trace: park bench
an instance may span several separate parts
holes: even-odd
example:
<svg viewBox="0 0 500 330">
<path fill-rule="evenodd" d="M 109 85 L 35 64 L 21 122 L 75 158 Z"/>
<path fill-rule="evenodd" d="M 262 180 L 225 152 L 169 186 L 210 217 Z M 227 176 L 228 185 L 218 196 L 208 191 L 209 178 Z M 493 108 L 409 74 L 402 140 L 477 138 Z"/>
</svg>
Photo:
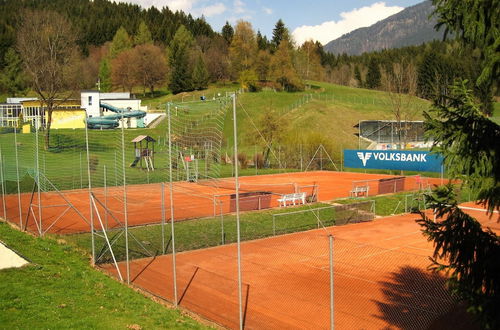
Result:
<svg viewBox="0 0 500 330">
<path fill-rule="evenodd" d="M 350 192 L 350 197 L 357 197 L 364 196 L 368 196 L 369 188 L 368 184 L 364 186 L 357 186 L 352 190 Z"/>
<path fill-rule="evenodd" d="M 307 193 L 304 192 L 300 193 L 295 193 L 282 195 L 282 196 L 278 201 L 280 205 L 281 206 L 285 207 L 290 203 L 294 205 L 302 203 L 303 204 L 307 203 L 306 202 L 306 194 Z"/>
</svg>

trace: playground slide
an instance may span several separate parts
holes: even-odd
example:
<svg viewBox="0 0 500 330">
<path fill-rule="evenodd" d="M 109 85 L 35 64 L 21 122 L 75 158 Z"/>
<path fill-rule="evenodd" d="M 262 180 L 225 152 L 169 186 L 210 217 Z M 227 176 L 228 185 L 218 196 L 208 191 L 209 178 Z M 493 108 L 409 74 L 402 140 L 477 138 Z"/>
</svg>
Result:
<svg viewBox="0 0 500 330">
<path fill-rule="evenodd" d="M 131 162 L 130 167 L 136 167 L 138 162 L 139 162 L 140 158 L 141 157 L 136 157 L 132 163 Z"/>
<path fill-rule="evenodd" d="M 87 118 L 87 122 L 88 128 L 93 129 L 110 129 L 115 128 L 119 126 L 119 120 L 123 118 L 131 118 L 133 117 L 138 118 L 142 118 L 146 116 L 146 112 L 139 110 L 131 110 L 119 108 L 113 106 L 105 103 L 101 103 L 100 106 L 115 113 L 108 115 L 100 117 L 95 117 Z"/>
</svg>

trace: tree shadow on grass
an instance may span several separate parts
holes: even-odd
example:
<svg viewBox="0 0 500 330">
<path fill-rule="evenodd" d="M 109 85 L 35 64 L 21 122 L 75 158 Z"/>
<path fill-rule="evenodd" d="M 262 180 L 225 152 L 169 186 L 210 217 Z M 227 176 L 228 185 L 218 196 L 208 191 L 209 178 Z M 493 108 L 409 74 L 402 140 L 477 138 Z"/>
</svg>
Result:
<svg viewBox="0 0 500 330">
<path fill-rule="evenodd" d="M 397 272 L 393 272 L 388 280 L 379 282 L 385 299 L 375 302 L 378 306 L 380 313 L 376 317 L 387 322 L 393 327 L 403 329 L 477 329 L 471 318 L 452 296 L 445 286 L 445 279 L 442 275 L 412 267 L 403 267 Z"/>
</svg>

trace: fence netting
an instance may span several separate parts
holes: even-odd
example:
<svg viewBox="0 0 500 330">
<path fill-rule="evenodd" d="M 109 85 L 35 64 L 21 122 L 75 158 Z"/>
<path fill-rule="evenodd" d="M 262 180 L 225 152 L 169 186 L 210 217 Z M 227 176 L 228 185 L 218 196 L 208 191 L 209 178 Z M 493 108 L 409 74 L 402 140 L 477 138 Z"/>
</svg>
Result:
<svg viewBox="0 0 500 330">
<path fill-rule="evenodd" d="M 334 148 L 320 143 L 312 145 L 292 144 L 276 148 L 269 163 L 263 165 L 259 156 L 262 146 L 250 147 L 235 157 L 230 148 L 232 141 L 225 141 L 225 129 L 233 118 L 228 114 L 231 99 L 220 98 L 215 100 L 167 105 L 164 119 L 155 129 L 125 129 L 122 118 L 119 128 L 106 130 L 78 129 L 53 129 L 49 133 L 41 127 L 34 127 L 29 131 L 14 130 L 0 134 L 0 215 L 23 229 L 39 235 L 65 235 L 65 240 L 87 250 L 95 264 L 124 281 L 229 328 L 238 328 L 240 323 L 247 328 L 330 328 L 333 322 L 339 328 L 389 327 L 418 328 L 432 324 L 434 319 L 451 308 L 454 302 L 445 290 L 443 277 L 426 272 L 427 254 L 405 249 L 393 249 L 381 244 L 362 244 L 350 240 L 334 239 L 335 229 L 375 220 L 375 202 L 361 200 L 345 205 L 333 205 L 319 202 L 319 184 L 303 182 L 283 173 L 274 184 L 270 179 L 242 179 L 239 183 L 239 232 L 237 228 L 235 179 L 231 178 L 235 166 L 248 167 L 246 174 L 261 174 L 273 167 L 291 168 L 295 171 L 337 169 Z M 368 187 L 362 197 L 411 190 L 426 190 L 431 183 L 419 177 L 396 177 L 384 181 L 379 179 L 354 182 L 352 188 Z M 405 211 L 426 209 L 425 198 L 418 194 L 405 197 Z M 241 281 L 238 280 L 237 236 L 241 239 Z M 321 187 L 326 191 L 337 187 Z"/>
</svg>

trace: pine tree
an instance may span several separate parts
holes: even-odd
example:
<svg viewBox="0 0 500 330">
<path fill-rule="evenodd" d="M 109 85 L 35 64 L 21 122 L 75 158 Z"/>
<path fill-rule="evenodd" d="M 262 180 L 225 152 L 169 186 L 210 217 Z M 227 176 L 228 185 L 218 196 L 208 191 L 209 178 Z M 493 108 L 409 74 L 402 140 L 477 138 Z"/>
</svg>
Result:
<svg viewBox="0 0 500 330">
<path fill-rule="evenodd" d="M 500 304 L 500 266 L 498 259 L 500 252 L 500 237 L 488 228 L 484 229 L 479 222 L 460 208 L 451 182 L 448 186 L 436 190 L 429 198 L 431 208 L 435 210 L 436 222 L 422 214 L 420 222 L 425 234 L 434 244 L 433 264 L 436 269 L 445 271 L 448 276 L 448 286 L 457 297 L 468 305 L 467 310 L 476 315 L 483 329 L 500 329 L 500 315 L 498 311 Z M 467 81 L 457 81 L 443 102 L 436 102 L 432 110 L 425 114 L 426 134 L 433 139 L 433 150 L 443 154 L 450 179 L 459 179 L 472 190 L 478 192 L 478 203 L 486 207 L 490 216 L 500 210 L 500 126 L 486 117 L 489 100 L 481 99 L 482 104 L 477 104 L 467 86 Z M 440 23 L 456 34 L 464 44 L 477 47 L 483 55 L 479 77 L 476 81 L 476 86 L 481 86 L 490 91 L 493 84 L 498 82 L 498 35 L 499 31 L 498 20 L 500 6 L 498 1 L 488 0 L 433 0 Z"/>
<path fill-rule="evenodd" d="M 148 27 L 144 22 L 145 21 L 141 21 L 136 35 L 134 38 L 134 45 L 152 44 L 152 38 L 151 33 Z"/>
<path fill-rule="evenodd" d="M 366 86 L 371 89 L 375 89 L 381 85 L 381 74 L 380 70 L 379 65 L 376 59 L 372 57 L 370 60 L 368 67 L 368 70 L 366 78 Z"/>
<path fill-rule="evenodd" d="M 121 27 L 117 30 L 117 31 L 113 38 L 109 51 L 109 55 L 111 59 L 113 59 L 117 57 L 119 53 L 132 48 L 132 44 L 131 39 L 125 28 Z"/>
<path fill-rule="evenodd" d="M 106 57 L 101 60 L 101 61 L 99 65 L 99 72 L 100 90 L 103 92 L 107 92 L 111 91 L 112 86 L 111 71 L 110 60 Z"/>
<path fill-rule="evenodd" d="M 272 52 L 276 51 L 283 40 L 287 40 L 290 45 L 291 45 L 290 40 L 291 42 L 290 34 L 284 23 L 280 18 L 275 25 L 274 29 L 273 30 L 273 37 L 271 41 L 272 48 Z"/>
<path fill-rule="evenodd" d="M 494 85 L 498 83 L 498 78 L 500 75 L 500 47 L 499 43 L 500 27 L 498 20 L 500 16 L 500 2 L 497 0 L 471 0 L 467 1 L 459 0 L 432 0 L 435 7 L 435 14 L 438 18 L 438 27 L 445 26 L 447 32 L 455 33 L 456 37 L 468 44 L 476 48 L 480 51 L 481 72 L 475 81 L 476 87 L 476 96 L 480 97 L 482 110 L 486 115 L 491 115 L 493 110 L 493 102 L 492 93 Z"/>
<path fill-rule="evenodd" d="M 360 70 L 358 65 L 357 64 L 354 68 L 354 73 L 355 79 L 356 79 L 358 83 L 358 87 L 363 87 L 363 83 Z"/>
<path fill-rule="evenodd" d="M 192 46 L 194 42 L 192 34 L 182 25 L 181 25 L 176 32 L 169 46 L 169 57 L 170 67 L 172 67 L 169 85 L 170 89 L 174 94 L 185 91 L 189 91 L 193 89 L 192 74 L 189 65 L 189 58 Z"/>
<path fill-rule="evenodd" d="M 27 82 L 23 70 L 22 65 L 22 61 L 19 55 L 13 48 L 9 48 L 6 53 L 4 58 L 6 65 L 0 75 L 0 84 L 1 88 L 13 96 L 23 92 L 27 89 Z"/>
<path fill-rule="evenodd" d="M 224 38 L 228 45 L 230 45 L 232 41 L 234 34 L 234 30 L 232 26 L 230 25 L 228 21 L 226 21 L 226 22 L 222 29 L 222 37 Z"/>
<path fill-rule="evenodd" d="M 202 57 L 200 53 L 197 59 L 193 72 L 193 77 L 192 75 L 193 83 L 193 88 L 197 90 L 202 89 L 208 88 L 209 76 L 206 66 Z"/>
<path fill-rule="evenodd" d="M 270 46 L 266 36 L 262 36 L 261 32 L 259 31 L 258 30 L 256 37 L 258 48 L 260 50 L 265 50 L 269 49 Z"/>
</svg>

